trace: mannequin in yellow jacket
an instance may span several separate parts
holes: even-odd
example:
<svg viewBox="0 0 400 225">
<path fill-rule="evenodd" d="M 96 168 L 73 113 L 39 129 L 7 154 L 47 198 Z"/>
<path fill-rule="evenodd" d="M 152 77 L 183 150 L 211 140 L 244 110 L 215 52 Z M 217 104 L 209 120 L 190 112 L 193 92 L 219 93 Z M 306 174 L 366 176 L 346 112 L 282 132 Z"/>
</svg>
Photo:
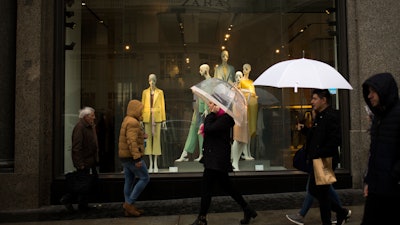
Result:
<svg viewBox="0 0 400 225">
<path fill-rule="evenodd" d="M 149 172 L 153 172 L 157 173 L 158 171 L 157 157 L 161 154 L 161 141 L 160 137 L 161 133 L 161 127 L 166 128 L 166 117 L 165 108 L 164 91 L 156 87 L 156 83 L 157 79 L 155 74 L 149 74 L 149 88 L 143 90 L 142 95 L 142 102 L 144 106 L 143 113 L 143 121 L 145 129 L 145 133 L 149 135 L 148 136 L 146 145 L 145 150 L 145 155 L 149 155 Z"/>
</svg>

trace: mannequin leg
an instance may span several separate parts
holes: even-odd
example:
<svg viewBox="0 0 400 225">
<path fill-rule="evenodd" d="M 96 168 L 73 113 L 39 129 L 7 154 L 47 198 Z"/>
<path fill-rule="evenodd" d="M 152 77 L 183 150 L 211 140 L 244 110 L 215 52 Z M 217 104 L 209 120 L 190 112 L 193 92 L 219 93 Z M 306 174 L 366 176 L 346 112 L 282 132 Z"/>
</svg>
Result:
<svg viewBox="0 0 400 225">
<path fill-rule="evenodd" d="M 153 172 L 153 160 L 152 155 L 149 155 L 149 165 L 148 172 L 151 173 Z"/>
<path fill-rule="evenodd" d="M 195 161 L 200 161 L 203 155 L 203 150 L 202 152 L 203 146 L 203 141 L 204 139 L 202 135 L 200 134 L 198 134 L 198 142 L 199 154 L 198 158 L 195 159 Z"/>
<path fill-rule="evenodd" d="M 251 145 L 250 139 L 249 141 L 246 145 L 246 147 L 243 151 L 245 161 L 246 160 L 254 160 L 254 157 L 251 156 L 250 147 L 250 143 Z"/>
<path fill-rule="evenodd" d="M 197 158 L 193 161 L 200 161 L 202 157 L 203 153 L 202 150 L 199 150 L 199 154 L 198 158 Z"/>
<path fill-rule="evenodd" d="M 157 161 L 158 155 L 154 155 L 154 173 L 158 173 L 158 166 Z"/>
<path fill-rule="evenodd" d="M 244 143 L 239 142 L 235 140 L 233 144 L 232 145 L 231 153 L 232 163 L 233 168 L 234 166 L 234 171 L 239 171 L 239 163 L 240 157 L 243 151 L 243 146 L 247 145 Z"/>
<path fill-rule="evenodd" d="M 175 162 L 189 161 L 188 160 L 190 159 L 187 158 L 188 154 L 188 152 L 184 150 L 183 150 L 181 155 L 180 158 L 175 160 Z"/>
</svg>

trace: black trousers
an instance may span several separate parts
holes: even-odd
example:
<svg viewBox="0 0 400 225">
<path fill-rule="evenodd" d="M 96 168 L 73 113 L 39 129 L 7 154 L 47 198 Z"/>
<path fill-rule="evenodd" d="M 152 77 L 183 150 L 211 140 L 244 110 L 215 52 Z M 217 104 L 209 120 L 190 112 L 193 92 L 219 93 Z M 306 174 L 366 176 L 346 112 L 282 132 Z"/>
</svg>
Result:
<svg viewBox="0 0 400 225">
<path fill-rule="evenodd" d="M 400 195 L 395 196 L 387 195 L 381 195 L 373 193 L 369 193 L 366 199 L 364 207 L 364 212 L 362 221 L 361 225 L 371 225 L 396 224 L 398 220 L 400 211 Z"/>
<path fill-rule="evenodd" d="M 217 184 L 221 187 L 223 191 L 231 196 L 242 208 L 242 209 L 246 207 L 248 203 L 244 199 L 242 195 L 234 188 L 231 180 L 228 173 L 209 169 L 205 169 L 203 173 L 202 183 L 201 206 L 199 216 L 206 216 L 208 212 L 210 206 L 213 193 L 215 188 Z"/>
<path fill-rule="evenodd" d="M 314 174 L 311 174 L 309 182 L 309 192 L 314 198 L 318 199 L 319 203 L 321 221 L 322 221 L 323 225 L 331 225 L 331 210 L 338 214 L 342 215 L 347 212 L 345 209 L 340 206 L 337 202 L 333 201 L 330 197 L 329 191 L 330 185 L 316 185 L 315 180 Z"/>
</svg>

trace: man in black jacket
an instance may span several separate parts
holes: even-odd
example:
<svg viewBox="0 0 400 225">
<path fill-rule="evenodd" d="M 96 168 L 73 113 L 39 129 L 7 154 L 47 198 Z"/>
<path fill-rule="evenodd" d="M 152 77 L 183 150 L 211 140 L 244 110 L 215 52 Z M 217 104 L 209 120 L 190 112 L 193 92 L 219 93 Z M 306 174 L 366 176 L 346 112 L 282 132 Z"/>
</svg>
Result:
<svg viewBox="0 0 400 225">
<path fill-rule="evenodd" d="M 365 178 L 364 195 L 366 199 L 363 218 L 362 225 L 391 224 L 398 223 L 398 214 L 400 211 L 400 103 L 398 93 L 398 86 L 391 73 L 382 73 L 371 76 L 362 85 L 364 99 L 373 114 L 372 123 L 370 129 L 371 140 L 370 145 L 368 167 L 367 173 Z"/>
<path fill-rule="evenodd" d="M 333 168 L 334 170 L 338 162 L 339 156 L 338 148 L 341 144 L 341 125 L 339 112 L 331 107 L 331 96 L 329 90 L 325 89 L 315 89 L 312 93 L 311 105 L 316 114 L 313 123 L 312 127 L 307 129 L 306 150 L 309 161 L 311 164 L 313 159 L 331 157 L 333 158 Z M 351 216 L 351 211 L 342 207 L 336 202 L 331 200 L 329 192 L 330 185 L 316 185 L 315 176 L 311 169 L 308 187 L 309 193 L 319 201 L 320 214 L 323 225 L 331 225 L 331 210 L 336 212 L 337 222 L 338 225 L 342 225 Z"/>
</svg>

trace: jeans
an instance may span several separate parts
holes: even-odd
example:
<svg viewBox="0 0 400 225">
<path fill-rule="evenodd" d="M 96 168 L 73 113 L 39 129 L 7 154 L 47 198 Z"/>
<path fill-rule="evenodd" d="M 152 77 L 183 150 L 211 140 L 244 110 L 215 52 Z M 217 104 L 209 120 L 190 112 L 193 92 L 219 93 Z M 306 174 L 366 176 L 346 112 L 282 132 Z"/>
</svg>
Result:
<svg viewBox="0 0 400 225">
<path fill-rule="evenodd" d="M 124 169 L 125 182 L 124 185 L 124 194 L 125 202 L 132 204 L 136 201 L 139 196 L 143 191 L 149 182 L 150 179 L 145 161 L 141 158 L 142 166 L 139 168 L 136 167 L 134 162 L 132 161 L 122 162 Z M 138 178 L 139 179 L 135 185 L 136 178 Z"/>
<path fill-rule="evenodd" d="M 306 196 L 303 202 L 302 208 L 300 209 L 299 214 L 304 217 L 305 217 L 308 211 L 311 207 L 313 203 L 314 199 L 314 198 L 309 192 L 308 188 L 310 180 L 310 176 L 309 176 L 307 181 L 306 190 Z M 332 185 L 330 185 L 329 191 L 329 195 L 332 201 L 336 202 L 341 208 L 342 206 L 342 205 L 339 197 L 337 193 L 334 189 Z"/>
</svg>

